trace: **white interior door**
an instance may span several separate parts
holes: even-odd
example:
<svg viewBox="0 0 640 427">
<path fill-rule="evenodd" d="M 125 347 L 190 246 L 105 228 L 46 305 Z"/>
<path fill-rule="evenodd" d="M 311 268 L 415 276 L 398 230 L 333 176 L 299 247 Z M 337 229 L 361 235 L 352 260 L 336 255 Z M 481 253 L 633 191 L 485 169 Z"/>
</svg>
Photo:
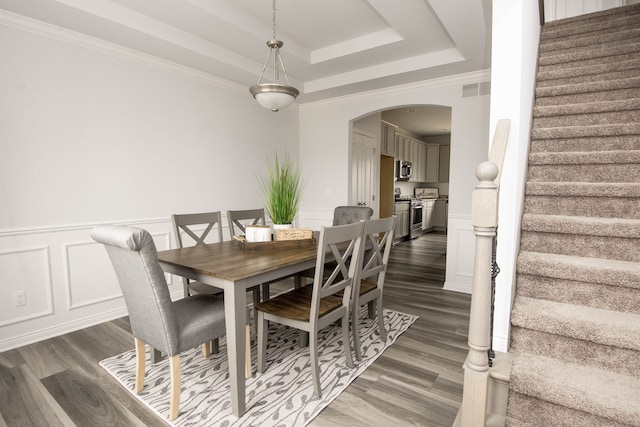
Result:
<svg viewBox="0 0 640 427">
<path fill-rule="evenodd" d="M 375 201 L 375 189 L 377 184 L 376 173 L 377 143 L 375 136 L 354 128 L 352 138 L 352 181 L 351 204 L 356 205 L 368 206 L 374 209 L 374 213 L 378 211 Z"/>
</svg>

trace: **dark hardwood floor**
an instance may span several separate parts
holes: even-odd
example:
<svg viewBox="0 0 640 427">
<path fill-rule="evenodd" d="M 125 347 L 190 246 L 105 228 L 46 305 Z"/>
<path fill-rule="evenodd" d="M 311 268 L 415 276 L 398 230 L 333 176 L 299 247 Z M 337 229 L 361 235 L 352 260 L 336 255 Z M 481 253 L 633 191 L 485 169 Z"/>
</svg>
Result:
<svg viewBox="0 0 640 427">
<path fill-rule="evenodd" d="M 330 405 L 311 422 L 310 426 L 452 426 L 462 398 L 463 363 L 467 353 L 467 337 L 470 296 L 442 290 L 445 268 L 446 238 L 445 234 L 429 233 L 417 239 L 394 246 L 385 284 L 384 307 L 421 316 L 418 320 Z M 127 317 L 125 317 L 0 354 L 0 426 L 162 426 L 166 423 L 125 390 L 98 365 L 98 361 L 134 348 Z"/>
</svg>

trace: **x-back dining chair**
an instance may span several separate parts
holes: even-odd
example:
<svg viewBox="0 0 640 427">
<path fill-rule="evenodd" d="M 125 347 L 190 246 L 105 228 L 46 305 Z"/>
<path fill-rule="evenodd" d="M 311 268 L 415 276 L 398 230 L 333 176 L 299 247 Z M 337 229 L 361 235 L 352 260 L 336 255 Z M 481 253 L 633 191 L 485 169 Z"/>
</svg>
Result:
<svg viewBox="0 0 640 427">
<path fill-rule="evenodd" d="M 362 237 L 363 223 L 359 222 L 354 224 L 331 227 L 322 227 L 318 244 L 314 285 L 298 288 L 258 304 L 258 372 L 263 373 L 265 369 L 268 327 L 268 322 L 275 322 L 308 332 L 310 336 L 309 343 L 312 373 L 315 394 L 320 398 L 322 394 L 318 361 L 318 331 L 341 319 L 345 355 L 347 366 L 353 369 L 349 335 L 349 308 L 351 291 L 362 254 Z M 336 259 L 336 267 L 328 277 L 323 277 L 323 268 L 328 252 Z M 342 292 L 340 297 L 335 294 Z"/>
<path fill-rule="evenodd" d="M 145 343 L 166 353 L 170 359 L 170 400 L 169 419 L 173 420 L 178 416 L 180 400 L 180 353 L 184 351 L 202 344 L 204 356 L 209 357 L 206 343 L 223 336 L 225 331 L 224 303 L 222 297 L 200 294 L 172 302 L 164 274 L 159 264 L 155 245 L 152 238 L 148 232 L 140 228 L 120 226 L 99 226 L 92 229 L 91 236 L 95 241 L 104 245 L 110 258 L 120 285 L 128 312 L 136 351 L 136 369 L 135 390 L 137 394 L 144 388 L 145 358 Z"/>
<path fill-rule="evenodd" d="M 217 242 L 223 241 L 223 235 L 221 217 L 220 211 L 211 212 L 187 214 L 172 214 L 171 216 L 176 243 L 178 248 L 182 248 L 189 245 L 184 245 L 183 234 L 189 236 L 196 246 L 206 244 L 205 240 L 209 235 L 212 230 L 217 231 Z M 214 294 L 221 293 L 221 291 L 213 287 L 182 277 L 185 298 L 193 293 L 201 293 Z M 203 231 L 196 230 L 196 226 L 204 226 Z"/>
<path fill-rule="evenodd" d="M 229 225 L 229 230 L 232 240 L 233 236 L 246 233 L 246 225 L 266 225 L 265 215 L 265 211 L 262 207 L 257 209 L 241 210 L 227 210 L 227 217 Z M 270 283 L 264 283 L 261 285 L 262 291 L 262 300 L 268 300 L 270 296 Z M 260 303 L 260 295 L 256 301 L 254 294 L 254 304 Z"/>
<path fill-rule="evenodd" d="M 265 217 L 265 213 L 264 209 L 250 209 L 248 210 L 227 210 L 227 217 L 229 225 L 229 230 L 232 240 L 238 230 L 242 233 L 246 232 L 246 225 L 266 225 Z"/>
<path fill-rule="evenodd" d="M 182 234 L 188 235 L 195 244 L 195 246 L 207 244 L 206 239 L 214 228 L 217 233 L 217 242 L 223 242 L 222 218 L 220 211 L 188 214 L 171 214 L 174 233 L 177 245 L 180 248 L 185 247 Z M 185 297 L 195 294 L 209 294 L 213 295 L 222 294 L 222 290 L 205 284 L 182 277 Z M 260 288 L 255 286 L 252 290 L 254 305 L 260 301 Z M 212 342 L 212 353 L 219 353 L 219 343 L 217 339 Z M 197 230 L 197 226 L 202 226 L 203 230 L 201 232 Z"/>
<path fill-rule="evenodd" d="M 361 268 L 357 274 L 353 292 L 351 308 L 352 328 L 354 339 L 354 348 L 357 361 L 361 360 L 361 354 L 359 330 L 359 307 L 368 304 L 368 316 L 372 319 L 377 316 L 379 332 L 382 340 L 386 342 L 386 332 L 384 323 L 383 304 L 383 289 L 393 238 L 396 216 L 386 218 L 364 221 L 363 236 L 363 254 Z"/>
</svg>

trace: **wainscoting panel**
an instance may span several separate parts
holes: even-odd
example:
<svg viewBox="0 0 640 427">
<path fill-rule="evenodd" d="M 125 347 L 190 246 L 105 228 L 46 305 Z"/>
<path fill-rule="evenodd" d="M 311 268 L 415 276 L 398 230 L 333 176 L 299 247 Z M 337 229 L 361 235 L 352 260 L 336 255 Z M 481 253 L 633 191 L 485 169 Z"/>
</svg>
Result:
<svg viewBox="0 0 640 427">
<path fill-rule="evenodd" d="M 50 260 L 50 251 L 48 246 L 30 247 L 26 246 L 0 250 L 0 280 L 2 284 L 2 292 L 3 296 L 0 300 L 0 327 L 40 317 L 49 315 L 53 312 L 52 301 L 52 290 Z M 24 292 L 25 298 L 25 305 L 15 307 L 14 302 L 14 292 Z"/>
<path fill-rule="evenodd" d="M 27 229 L 0 231 L 0 282 L 4 284 L 0 289 L 0 352 L 127 315 L 126 309 L 116 277 L 105 249 L 90 238 L 90 231 L 96 224 L 80 224 Z M 137 226 L 149 230 L 159 251 L 172 248 L 171 223 L 168 218 L 109 222 L 115 224 Z M 170 291 L 173 299 L 181 298 L 183 290 L 180 281 L 167 274 Z M 26 290 L 26 305 L 14 308 L 13 291 Z"/>
<path fill-rule="evenodd" d="M 447 251 L 446 274 L 444 289 L 459 292 L 468 293 L 472 293 L 473 275 L 473 262 L 475 251 L 475 237 L 471 223 L 471 216 L 463 215 L 452 215 L 450 214 L 448 218 L 448 226 Z"/>
</svg>

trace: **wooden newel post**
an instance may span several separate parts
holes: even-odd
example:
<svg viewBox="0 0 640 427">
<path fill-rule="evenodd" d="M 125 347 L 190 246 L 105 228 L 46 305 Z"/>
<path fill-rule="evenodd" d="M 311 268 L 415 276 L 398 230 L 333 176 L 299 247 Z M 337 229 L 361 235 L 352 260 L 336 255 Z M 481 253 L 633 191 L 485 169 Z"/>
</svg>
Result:
<svg viewBox="0 0 640 427">
<path fill-rule="evenodd" d="M 499 172 L 498 166 L 489 160 L 480 164 L 476 170 L 476 175 L 479 181 L 472 195 L 472 223 L 476 237 L 473 282 L 468 340 L 469 353 L 464 364 L 464 385 L 461 418 L 462 427 L 473 426 L 484 426 L 486 417 L 489 373 L 488 353 L 490 346 L 491 298 L 491 283 L 492 245 L 496 232 L 498 216 L 498 185 L 494 182 Z"/>
</svg>

